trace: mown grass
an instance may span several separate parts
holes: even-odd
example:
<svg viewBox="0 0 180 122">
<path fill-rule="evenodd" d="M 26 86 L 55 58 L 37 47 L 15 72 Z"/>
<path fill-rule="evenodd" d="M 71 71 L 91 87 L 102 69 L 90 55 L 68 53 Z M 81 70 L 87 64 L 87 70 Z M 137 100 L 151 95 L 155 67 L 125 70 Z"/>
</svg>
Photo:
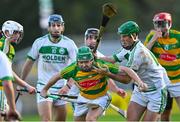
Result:
<svg viewBox="0 0 180 122">
<path fill-rule="evenodd" d="M 108 108 L 104 117 L 103 115 L 98 121 L 125 121 L 125 119 L 113 110 L 110 108 Z M 40 121 L 40 119 L 38 115 L 37 114 L 35 115 L 24 115 L 23 117 L 23 121 Z M 180 121 L 179 112 L 175 113 L 176 112 L 173 112 L 171 117 L 171 121 Z M 69 107 L 68 112 L 67 121 L 73 121 L 73 118 L 71 109 L 69 106 L 68 109 Z"/>
<path fill-rule="evenodd" d="M 105 116 L 100 117 L 98 121 L 125 121 L 125 119 L 115 111 L 109 107 L 106 112 Z M 115 94 L 112 94 L 112 103 L 118 107 L 124 110 L 126 110 L 129 102 L 131 93 L 129 91 L 128 94 L 126 98 L 124 99 Z M 171 121 L 180 121 L 180 112 L 178 107 L 175 101 L 173 101 L 173 109 L 171 117 Z M 23 121 L 40 121 L 40 119 L 37 113 L 34 115 L 23 115 Z M 68 105 L 68 112 L 67 121 L 73 121 L 73 118 L 72 109 L 69 103 Z"/>
</svg>

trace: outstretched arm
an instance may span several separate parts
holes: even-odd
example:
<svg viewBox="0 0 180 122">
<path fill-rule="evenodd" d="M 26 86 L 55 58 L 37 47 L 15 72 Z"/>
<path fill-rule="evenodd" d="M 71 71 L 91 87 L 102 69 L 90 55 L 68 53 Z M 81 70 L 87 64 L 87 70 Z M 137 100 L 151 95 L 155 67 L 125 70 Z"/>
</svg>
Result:
<svg viewBox="0 0 180 122">
<path fill-rule="evenodd" d="M 129 77 L 130 77 L 134 80 L 132 81 L 135 81 L 141 91 L 147 90 L 148 86 L 147 88 L 147 84 L 142 81 L 139 77 L 133 70 L 129 68 L 124 66 L 120 66 L 121 71 L 123 71 L 127 73 Z"/>
<path fill-rule="evenodd" d="M 30 94 L 35 93 L 36 89 L 32 86 L 28 84 L 28 83 L 23 80 L 13 71 L 13 75 L 15 79 L 16 83 L 22 87 L 26 88 Z"/>
<path fill-rule="evenodd" d="M 108 85 L 111 91 L 115 93 L 124 98 L 127 94 L 126 91 L 125 91 L 117 86 L 112 79 L 109 79 L 108 81 Z"/>
<path fill-rule="evenodd" d="M 118 67 L 120 68 L 120 71 L 127 73 L 127 75 L 137 83 L 140 89 L 141 91 L 142 89 L 142 91 L 147 89 L 147 84 L 146 84 L 142 81 L 141 80 L 137 74 L 131 69 L 127 67 L 123 66 Z M 96 72 L 101 74 L 104 75 L 105 75 L 115 80 L 123 83 L 120 76 L 120 72 L 119 74 L 114 74 L 107 70 L 109 69 L 105 68 L 98 68 L 94 67 L 94 71 L 96 71 Z"/>
<path fill-rule="evenodd" d="M 47 92 L 50 87 L 54 85 L 57 81 L 61 79 L 61 77 L 59 73 L 58 73 L 52 77 L 44 87 L 41 92 L 40 94 L 42 95 L 40 96 L 47 97 Z"/>
</svg>

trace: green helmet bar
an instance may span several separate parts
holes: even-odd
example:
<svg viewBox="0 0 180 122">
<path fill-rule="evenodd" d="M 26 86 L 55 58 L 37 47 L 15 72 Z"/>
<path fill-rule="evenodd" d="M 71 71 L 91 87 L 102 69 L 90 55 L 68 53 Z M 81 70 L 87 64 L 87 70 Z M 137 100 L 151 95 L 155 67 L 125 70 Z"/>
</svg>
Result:
<svg viewBox="0 0 180 122">
<path fill-rule="evenodd" d="M 140 29 L 136 22 L 132 21 L 128 21 L 123 24 L 118 28 L 118 33 L 117 31 L 118 34 L 129 35 L 130 37 L 130 35 L 135 33 L 138 34 L 139 34 L 140 30 Z"/>
<path fill-rule="evenodd" d="M 93 59 L 94 59 L 94 57 L 90 48 L 86 46 L 83 46 L 78 49 L 77 57 L 77 61 L 89 61 Z"/>
</svg>

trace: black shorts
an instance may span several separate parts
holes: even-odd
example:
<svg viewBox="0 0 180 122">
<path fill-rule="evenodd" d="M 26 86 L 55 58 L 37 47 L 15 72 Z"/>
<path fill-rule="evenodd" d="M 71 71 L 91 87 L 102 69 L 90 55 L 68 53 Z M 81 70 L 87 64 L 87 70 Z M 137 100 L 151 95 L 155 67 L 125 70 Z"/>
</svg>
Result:
<svg viewBox="0 0 180 122">
<path fill-rule="evenodd" d="M 171 110 L 172 109 L 173 99 L 174 98 L 170 97 L 170 93 L 168 91 L 167 98 L 167 102 L 165 110 Z"/>
</svg>

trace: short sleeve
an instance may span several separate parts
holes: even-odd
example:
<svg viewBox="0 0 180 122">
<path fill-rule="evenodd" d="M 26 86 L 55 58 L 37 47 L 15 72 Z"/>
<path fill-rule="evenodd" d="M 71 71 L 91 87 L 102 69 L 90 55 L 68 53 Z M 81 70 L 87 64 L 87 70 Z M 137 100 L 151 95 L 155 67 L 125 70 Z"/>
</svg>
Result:
<svg viewBox="0 0 180 122">
<path fill-rule="evenodd" d="M 28 51 L 27 57 L 32 60 L 36 60 L 38 58 L 39 54 L 39 40 L 38 39 L 36 40 L 35 41 L 32 46 L 32 47 L 29 52 Z"/>
</svg>

